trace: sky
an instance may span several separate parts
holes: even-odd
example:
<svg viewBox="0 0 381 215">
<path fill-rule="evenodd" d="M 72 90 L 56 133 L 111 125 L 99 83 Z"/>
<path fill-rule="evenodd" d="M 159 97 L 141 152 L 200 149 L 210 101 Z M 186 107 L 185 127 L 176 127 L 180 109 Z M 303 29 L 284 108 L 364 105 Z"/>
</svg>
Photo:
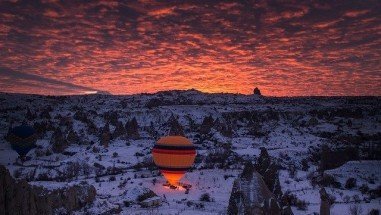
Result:
<svg viewBox="0 0 381 215">
<path fill-rule="evenodd" d="M 381 96 L 381 1 L 356 0 L 320 1 L 203 1 L 159 1 L 149 0 L 127 1 L 63 0 L 0 0 L 0 92 L 54 95 L 97 93 L 123 94 L 152 93 L 159 91 L 195 89 L 211 93 L 223 92 L 251 94 L 257 86 L 265 96 L 349 96 L 366 95 Z"/>
</svg>

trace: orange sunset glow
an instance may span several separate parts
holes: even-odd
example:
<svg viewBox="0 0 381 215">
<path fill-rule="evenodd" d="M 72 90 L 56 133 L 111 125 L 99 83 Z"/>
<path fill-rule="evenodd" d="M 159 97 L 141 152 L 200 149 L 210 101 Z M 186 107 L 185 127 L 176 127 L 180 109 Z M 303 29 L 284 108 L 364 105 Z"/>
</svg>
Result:
<svg viewBox="0 0 381 215">
<path fill-rule="evenodd" d="M 69 94 L 85 94 L 98 92 L 116 94 L 154 93 L 158 91 L 178 89 L 182 90 L 191 88 L 210 93 L 222 92 L 251 94 L 255 86 L 260 87 L 262 94 L 272 96 L 328 96 L 381 95 L 381 30 L 380 1 L 336 1 L 332 2 L 308 1 L 299 2 L 263 1 L 155 1 L 151 0 L 129 1 L 61 1 L 51 0 L 31 1 L 5 0 L 0 2 L 0 92 L 58 95 Z"/>
</svg>

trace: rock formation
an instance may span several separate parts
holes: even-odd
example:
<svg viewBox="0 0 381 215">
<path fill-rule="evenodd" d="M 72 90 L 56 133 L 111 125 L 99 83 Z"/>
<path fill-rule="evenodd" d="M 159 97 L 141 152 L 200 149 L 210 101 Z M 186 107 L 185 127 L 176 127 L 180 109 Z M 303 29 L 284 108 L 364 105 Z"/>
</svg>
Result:
<svg viewBox="0 0 381 215">
<path fill-rule="evenodd" d="M 140 138 L 139 130 L 139 126 L 135 117 L 132 120 L 127 122 L 125 127 L 126 129 L 127 134 L 129 138 L 133 139 L 137 139 Z"/>
<path fill-rule="evenodd" d="M 172 115 L 168 121 L 167 123 L 169 126 L 169 133 L 168 135 L 180 136 L 184 136 L 185 135 L 184 132 L 182 125 L 180 124 L 174 115 Z"/>
<path fill-rule="evenodd" d="M 276 215 L 281 214 L 281 208 L 273 193 L 269 190 L 260 174 L 256 172 L 254 166 L 249 162 L 248 162 L 239 178 L 237 178 L 234 182 L 231 195 L 229 200 L 229 204 L 227 214 L 243 214 L 247 215 L 251 214 L 260 215 L 269 214 Z"/>
<path fill-rule="evenodd" d="M 293 214 L 292 210 L 290 206 L 287 206 L 283 207 L 282 211 L 282 215 L 293 215 Z"/>
<path fill-rule="evenodd" d="M 122 122 L 120 121 L 119 120 L 116 124 L 115 130 L 114 131 L 112 135 L 113 139 L 115 139 L 126 134 L 126 130 Z"/>
<path fill-rule="evenodd" d="M 281 187 L 280 186 L 278 170 L 277 164 L 273 161 L 272 160 L 267 151 L 266 148 L 262 147 L 260 148 L 261 150 L 260 155 L 255 166 L 256 172 L 257 170 L 259 174 L 263 176 L 264 180 L 265 183 L 270 190 L 275 196 L 278 199 L 280 199 L 282 195 Z"/>
<path fill-rule="evenodd" d="M 53 190 L 47 190 L 44 188 L 29 185 L 25 180 L 16 181 L 5 167 L 0 165 L 0 214 L 9 215 L 7 214 L 30 215 L 40 215 L 61 213 L 68 214 L 83 207 L 87 204 L 91 203 L 95 198 L 96 194 L 95 188 L 91 185 L 86 184 L 76 185 L 70 187 L 60 188 Z"/>
<path fill-rule="evenodd" d="M 50 141 L 52 145 L 52 149 L 54 153 L 62 153 L 68 146 L 69 145 L 62 132 L 60 128 L 58 127 L 54 132 L 52 137 L 51 141 Z"/>
<path fill-rule="evenodd" d="M 202 123 L 200 127 L 200 133 L 204 134 L 208 134 L 211 130 L 214 124 L 214 121 L 213 116 L 210 115 L 204 118 Z"/>
<path fill-rule="evenodd" d="M 256 87 L 253 92 L 255 96 L 256 95 L 261 95 L 261 93 L 258 87 Z"/>
<path fill-rule="evenodd" d="M 80 139 L 78 135 L 75 130 L 71 128 L 69 131 L 67 136 L 66 139 L 69 143 L 72 143 L 79 144 L 80 140 Z"/>
<path fill-rule="evenodd" d="M 103 145 L 106 149 L 108 147 L 111 139 L 111 133 L 109 127 L 109 123 L 107 122 L 103 128 L 102 131 L 100 138 L 100 142 L 102 146 Z"/>
<path fill-rule="evenodd" d="M 311 118 L 310 118 L 306 124 L 306 125 L 310 127 L 317 126 L 319 124 L 319 120 L 318 122 L 317 118 L 313 117 Z"/>
<path fill-rule="evenodd" d="M 324 188 L 323 188 L 319 191 L 321 200 L 320 211 L 320 215 L 330 215 L 330 211 L 331 203 L 329 197 L 329 196 Z"/>
</svg>

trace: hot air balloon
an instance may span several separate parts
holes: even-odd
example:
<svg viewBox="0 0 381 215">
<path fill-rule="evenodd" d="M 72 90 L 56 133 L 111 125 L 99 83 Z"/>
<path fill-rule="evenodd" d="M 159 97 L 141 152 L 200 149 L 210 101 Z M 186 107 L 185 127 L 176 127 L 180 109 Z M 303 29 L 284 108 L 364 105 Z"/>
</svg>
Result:
<svg viewBox="0 0 381 215">
<path fill-rule="evenodd" d="M 22 161 L 23 160 L 24 160 L 26 155 L 32 148 L 36 147 L 35 142 L 36 144 L 37 137 L 35 131 L 31 126 L 25 125 L 21 125 L 13 128 L 9 133 L 8 140 L 10 141 L 12 149 L 16 151 L 19 155 Z"/>
<path fill-rule="evenodd" d="M 159 139 L 155 145 L 152 151 L 153 157 L 154 162 L 159 169 L 170 185 L 177 186 L 180 180 L 188 169 L 193 165 L 196 154 L 196 150 L 191 141 L 184 137 L 180 136 L 167 136 Z"/>
</svg>

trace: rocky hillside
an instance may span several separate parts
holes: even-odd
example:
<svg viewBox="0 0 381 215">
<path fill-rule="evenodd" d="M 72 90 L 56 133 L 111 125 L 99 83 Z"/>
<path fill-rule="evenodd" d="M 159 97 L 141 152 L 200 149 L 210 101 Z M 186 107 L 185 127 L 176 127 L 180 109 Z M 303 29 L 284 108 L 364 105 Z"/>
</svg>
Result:
<svg viewBox="0 0 381 215">
<path fill-rule="evenodd" d="M 96 195 L 96 191 L 93 186 L 86 184 L 65 187 L 51 190 L 47 190 L 46 188 L 33 186 L 29 185 L 26 180 L 16 180 L 10 175 L 8 170 L 4 166 L 0 165 L 0 208 L 1 214 L 37 215 L 52 214 L 67 214 L 79 209 L 90 203 L 92 203 Z"/>
</svg>

